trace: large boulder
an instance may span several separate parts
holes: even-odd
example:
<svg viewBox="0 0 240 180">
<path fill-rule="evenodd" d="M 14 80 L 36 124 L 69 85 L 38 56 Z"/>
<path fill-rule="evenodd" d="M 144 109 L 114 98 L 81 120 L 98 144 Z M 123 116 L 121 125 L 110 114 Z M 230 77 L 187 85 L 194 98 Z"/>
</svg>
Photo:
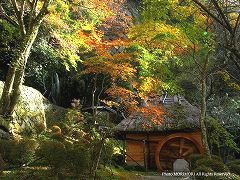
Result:
<svg viewBox="0 0 240 180">
<path fill-rule="evenodd" d="M 38 134 L 46 130 L 47 127 L 46 122 L 46 116 L 49 117 L 50 115 L 46 113 L 51 113 L 51 114 L 58 110 L 57 106 L 52 105 L 39 91 L 33 88 L 25 86 L 22 86 L 21 91 L 21 95 L 18 103 L 14 111 L 13 116 L 9 121 L 0 117 L 0 129 L 4 130 L 4 128 L 8 129 L 9 130 L 15 134 L 23 135 L 27 135 Z M 1 80 L 0 83 L 0 96 L 1 96 L 4 84 Z"/>
</svg>

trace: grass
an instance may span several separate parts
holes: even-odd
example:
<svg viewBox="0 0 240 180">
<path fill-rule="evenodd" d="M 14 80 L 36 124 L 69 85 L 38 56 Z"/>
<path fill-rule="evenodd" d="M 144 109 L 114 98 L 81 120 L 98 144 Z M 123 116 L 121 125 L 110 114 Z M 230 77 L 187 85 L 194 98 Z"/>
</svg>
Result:
<svg viewBox="0 0 240 180">
<path fill-rule="evenodd" d="M 98 170 L 97 175 L 98 179 L 107 180 L 136 180 L 140 179 L 142 176 L 146 176 L 159 175 L 155 172 L 145 172 L 141 171 L 127 170 L 121 167 L 117 168 L 109 167 L 105 167 L 107 168 L 102 168 Z"/>
<path fill-rule="evenodd" d="M 63 171 L 57 175 L 51 168 L 47 167 L 24 167 L 26 168 L 22 168 L 14 169 L 10 171 L 3 171 L 3 173 L 0 177 L 1 180 L 19 180 L 24 179 L 45 180 L 57 180 L 61 179 L 68 180 L 87 180 L 91 179 L 83 175 L 76 176 L 67 172 Z M 155 172 L 146 172 L 130 170 L 127 170 L 122 167 L 117 168 L 111 167 L 104 167 L 102 166 L 98 169 L 97 174 L 97 179 L 100 180 L 137 180 L 141 179 L 142 176 L 146 176 L 157 175 L 157 173 Z"/>
</svg>

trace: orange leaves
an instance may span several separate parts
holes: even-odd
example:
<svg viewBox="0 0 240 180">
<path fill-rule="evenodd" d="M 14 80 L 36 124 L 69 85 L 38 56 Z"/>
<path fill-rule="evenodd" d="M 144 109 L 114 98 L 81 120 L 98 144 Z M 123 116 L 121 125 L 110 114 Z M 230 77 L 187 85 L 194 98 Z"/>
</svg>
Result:
<svg viewBox="0 0 240 180">
<path fill-rule="evenodd" d="M 79 36 L 84 39 L 85 43 L 95 50 L 99 56 L 103 56 L 109 58 L 112 56 L 110 55 L 115 53 L 110 52 L 113 48 L 126 47 L 129 43 L 127 39 L 126 32 L 126 31 L 131 23 L 132 23 L 132 18 L 128 15 L 126 15 L 126 9 L 124 9 L 126 4 L 126 0 L 114 0 L 116 1 L 108 0 L 90 0 L 90 2 L 104 9 L 100 11 L 102 11 L 106 14 L 110 14 L 111 15 L 105 17 L 98 26 L 97 28 L 95 27 L 92 28 L 87 31 L 83 30 L 79 32 Z"/>
<path fill-rule="evenodd" d="M 158 106 L 154 106 L 144 107 L 139 108 L 139 113 L 140 111 L 143 115 L 143 117 L 149 120 L 155 125 L 161 125 L 163 123 L 164 119 L 164 115 L 166 115 L 166 111 L 165 111 L 164 107 L 163 107 L 159 105 Z"/>
<path fill-rule="evenodd" d="M 112 86 L 114 87 L 108 88 L 106 92 L 110 97 L 117 98 L 118 103 L 126 107 L 128 115 L 129 114 L 130 114 L 136 110 L 137 108 L 137 104 L 138 104 L 136 100 L 136 95 L 131 91 L 125 88 L 117 86 Z"/>
<path fill-rule="evenodd" d="M 127 60 L 115 58 L 115 56 L 113 56 L 113 58 L 98 57 L 98 56 L 89 59 L 83 63 L 85 67 L 85 73 L 92 73 L 109 75 L 114 82 L 117 78 L 119 78 L 123 80 L 127 80 L 133 76 L 136 71 L 127 61 Z M 127 56 L 128 55 L 121 54 L 123 55 L 117 55 L 121 57 Z"/>
<path fill-rule="evenodd" d="M 123 99 L 124 100 L 130 99 L 135 96 L 133 95 L 135 94 L 131 93 L 133 92 L 122 87 L 120 87 L 114 86 L 116 87 L 109 88 L 106 92 L 107 94 L 113 97 L 118 97 Z"/>
<path fill-rule="evenodd" d="M 109 51 L 111 50 L 109 49 L 116 47 L 125 46 L 129 44 L 130 43 L 126 40 L 118 39 L 110 41 L 104 40 L 104 32 L 101 31 L 96 29 L 94 29 L 89 33 L 81 31 L 79 32 L 79 36 L 84 39 L 85 43 L 91 47 L 91 48 L 95 49 L 98 55 L 103 56 L 110 58 L 112 56 Z"/>
</svg>

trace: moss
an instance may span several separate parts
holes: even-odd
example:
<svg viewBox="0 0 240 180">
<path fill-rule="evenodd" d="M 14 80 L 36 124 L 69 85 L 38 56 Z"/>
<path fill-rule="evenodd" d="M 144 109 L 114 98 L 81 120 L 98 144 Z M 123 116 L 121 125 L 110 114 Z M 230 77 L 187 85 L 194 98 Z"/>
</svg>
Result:
<svg viewBox="0 0 240 180">
<path fill-rule="evenodd" d="M 184 111 L 184 107 L 178 104 L 175 104 L 173 105 L 168 108 L 169 112 L 169 115 L 174 117 L 174 119 L 176 119 L 178 121 L 185 121 L 186 117 L 187 117 L 187 113 Z"/>
</svg>

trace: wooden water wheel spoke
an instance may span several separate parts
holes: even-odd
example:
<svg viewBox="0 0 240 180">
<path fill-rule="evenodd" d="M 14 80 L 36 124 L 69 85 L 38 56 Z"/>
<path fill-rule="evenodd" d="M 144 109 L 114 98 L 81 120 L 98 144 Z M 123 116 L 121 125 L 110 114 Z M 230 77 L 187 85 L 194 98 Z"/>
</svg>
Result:
<svg viewBox="0 0 240 180">
<path fill-rule="evenodd" d="M 169 146 L 178 148 L 179 146 L 179 142 L 178 144 L 174 143 L 175 144 L 170 144 Z M 188 149 L 189 147 L 190 146 L 182 145 L 182 149 Z"/>
<path fill-rule="evenodd" d="M 189 155 L 194 152 L 193 151 L 193 150 L 194 149 L 190 148 L 181 155 L 184 157 Z"/>
<path fill-rule="evenodd" d="M 177 156 L 177 155 L 176 151 L 175 151 L 171 149 L 169 149 L 169 153 L 171 153 L 171 155 Z"/>
<path fill-rule="evenodd" d="M 192 138 L 186 138 L 182 136 L 175 136 L 171 137 L 171 134 L 170 136 L 164 139 L 163 141 L 159 142 L 159 144 L 155 153 L 155 158 L 158 169 L 162 171 L 165 170 L 173 170 L 173 163 L 178 159 L 188 159 L 189 155 L 193 153 L 200 153 L 198 144 L 194 144 L 196 143 L 190 139 Z"/>
<path fill-rule="evenodd" d="M 184 141 L 184 139 L 180 139 L 179 150 L 179 156 L 181 156 L 183 151 Z"/>
<path fill-rule="evenodd" d="M 175 153 L 171 151 L 171 152 L 166 153 L 166 156 L 172 158 L 178 158 L 178 155 L 174 154 Z"/>
</svg>

